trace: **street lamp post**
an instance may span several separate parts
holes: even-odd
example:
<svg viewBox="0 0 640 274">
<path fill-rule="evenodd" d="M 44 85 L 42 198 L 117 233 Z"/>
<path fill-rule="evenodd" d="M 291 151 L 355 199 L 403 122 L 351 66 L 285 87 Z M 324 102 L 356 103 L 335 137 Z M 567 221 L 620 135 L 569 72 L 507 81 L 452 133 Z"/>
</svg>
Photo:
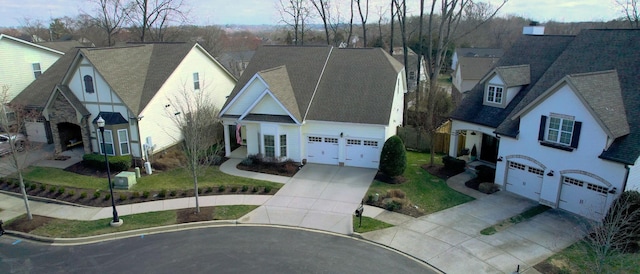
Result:
<svg viewBox="0 0 640 274">
<path fill-rule="evenodd" d="M 106 149 L 106 145 L 104 131 L 105 121 L 100 115 L 96 122 L 99 129 L 101 133 L 102 143 L 102 149 L 104 154 L 107 172 L 108 181 L 110 192 L 111 200 L 113 211 L 113 219 L 110 223 L 111 226 L 118 226 L 122 225 L 123 221 L 119 219 L 115 204 L 112 184 L 110 176 L 110 170 L 107 153 Z"/>
</svg>

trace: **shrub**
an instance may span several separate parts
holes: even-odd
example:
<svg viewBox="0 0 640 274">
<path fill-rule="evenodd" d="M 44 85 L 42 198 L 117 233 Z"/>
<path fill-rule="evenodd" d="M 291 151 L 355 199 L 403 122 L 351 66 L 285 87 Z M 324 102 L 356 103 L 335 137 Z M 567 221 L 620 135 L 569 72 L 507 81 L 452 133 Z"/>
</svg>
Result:
<svg viewBox="0 0 640 274">
<path fill-rule="evenodd" d="M 202 194 L 203 192 L 203 188 L 200 188 L 200 186 L 197 190 L 198 194 Z"/>
<path fill-rule="evenodd" d="M 247 192 L 249 188 L 247 187 L 249 186 L 243 185 L 241 189 L 242 192 Z"/>
<path fill-rule="evenodd" d="M 496 192 L 500 190 L 499 186 L 494 183 L 490 182 L 484 182 L 479 184 L 478 189 L 481 192 L 487 194 L 491 194 Z"/>
<path fill-rule="evenodd" d="M 392 198 L 385 203 L 385 209 L 386 209 L 390 211 L 396 211 L 402 209 L 402 208 L 404 205 L 404 201 L 398 198 Z"/>
<path fill-rule="evenodd" d="M 640 240 L 640 192 L 636 191 L 625 191 L 613 202 L 609 210 L 603 220 L 602 229 L 610 229 L 613 231 L 604 232 L 605 235 L 610 235 L 611 239 L 610 242 L 613 248 L 623 252 L 635 248 Z"/>
<path fill-rule="evenodd" d="M 46 189 L 46 185 L 44 184 L 40 184 L 39 188 L 41 191 L 45 191 Z"/>
<path fill-rule="evenodd" d="M 232 186 L 230 191 L 233 192 L 237 192 L 238 188 L 237 186 Z"/>
<path fill-rule="evenodd" d="M 140 193 L 137 191 L 136 191 L 132 193 L 132 198 L 139 198 L 140 197 Z"/>
<path fill-rule="evenodd" d="M 87 192 L 83 192 L 80 194 L 80 198 L 83 199 L 87 198 L 88 195 Z"/>
<path fill-rule="evenodd" d="M 218 192 L 224 192 L 226 189 L 227 188 L 223 185 L 220 185 L 218 188 Z"/>
<path fill-rule="evenodd" d="M 49 191 L 49 193 L 55 193 L 57 188 L 54 186 L 50 186 Z"/>
<path fill-rule="evenodd" d="M 252 189 L 253 194 L 254 193 L 258 192 L 259 188 L 258 190 L 258 187 L 254 186 Z"/>
<path fill-rule="evenodd" d="M 146 199 L 150 196 L 150 192 L 148 191 L 144 191 L 142 195 L 142 197 Z"/>
<path fill-rule="evenodd" d="M 270 193 L 272 188 L 270 187 L 272 186 L 265 186 L 264 189 L 264 193 Z"/>
<path fill-rule="evenodd" d="M 104 200 L 109 200 L 111 197 L 112 196 L 108 193 L 106 193 L 104 197 Z"/>
<path fill-rule="evenodd" d="M 210 186 L 206 188 L 206 193 L 210 193 L 213 192 L 213 188 L 214 187 Z"/>
<path fill-rule="evenodd" d="M 126 194 L 123 193 L 119 195 L 119 199 L 120 201 L 124 201 L 128 198 Z"/>
<path fill-rule="evenodd" d="M 57 194 L 60 195 L 61 195 L 65 193 L 65 189 L 64 187 L 60 187 L 59 189 L 58 187 Z"/>
<path fill-rule="evenodd" d="M 25 189 L 29 189 L 31 185 L 29 184 L 31 183 L 26 182 L 24 183 Z"/>
<path fill-rule="evenodd" d="M 132 162 L 132 155 L 126 155 L 124 156 L 108 156 L 109 163 L 109 167 L 111 172 L 116 172 L 128 170 L 131 166 Z M 83 163 L 86 165 L 95 169 L 104 170 L 105 168 L 104 155 L 98 154 L 85 154 L 83 157 Z"/>
<path fill-rule="evenodd" d="M 495 176 L 495 169 L 491 167 L 484 165 L 480 165 L 476 167 L 477 175 L 479 176 L 477 177 L 480 181 L 485 182 L 494 182 Z"/>
<path fill-rule="evenodd" d="M 406 193 L 403 191 L 399 189 L 392 189 L 387 191 L 387 197 L 390 198 L 398 198 L 403 199 L 406 197 Z"/>
<path fill-rule="evenodd" d="M 249 166 L 253 165 L 253 160 L 250 158 L 248 157 L 246 158 L 241 161 L 241 165 L 245 166 Z"/>
<path fill-rule="evenodd" d="M 73 190 L 71 190 L 68 192 L 68 196 L 73 197 L 71 196 L 75 196 L 75 191 Z"/>
<path fill-rule="evenodd" d="M 466 162 L 463 160 L 452 157 L 447 155 L 442 158 L 442 159 L 445 169 L 453 171 L 460 172 L 464 171 L 465 165 L 466 167 Z"/>
<path fill-rule="evenodd" d="M 101 196 L 101 192 L 99 191 L 95 191 L 93 194 L 93 198 L 96 199 L 100 197 Z"/>
<path fill-rule="evenodd" d="M 163 198 L 165 198 L 167 194 L 167 190 L 165 189 L 161 189 L 159 193 L 158 192 L 158 197 Z"/>
<path fill-rule="evenodd" d="M 169 194 L 172 198 L 173 197 L 177 195 L 177 191 L 175 190 L 171 190 Z"/>
<path fill-rule="evenodd" d="M 391 177 L 402 175 L 406 169 L 407 163 L 406 153 L 404 145 L 401 139 L 396 134 L 387 140 L 384 144 L 381 155 L 380 164 L 380 171 L 385 174 Z"/>
<path fill-rule="evenodd" d="M 31 190 L 35 190 L 37 187 L 37 185 L 35 184 L 30 184 L 29 189 Z"/>
</svg>

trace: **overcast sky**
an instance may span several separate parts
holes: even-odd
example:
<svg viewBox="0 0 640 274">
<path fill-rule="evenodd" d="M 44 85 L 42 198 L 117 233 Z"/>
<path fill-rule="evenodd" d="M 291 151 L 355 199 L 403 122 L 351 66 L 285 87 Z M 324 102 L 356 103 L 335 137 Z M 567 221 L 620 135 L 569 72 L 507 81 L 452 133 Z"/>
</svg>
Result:
<svg viewBox="0 0 640 274">
<path fill-rule="evenodd" d="M 521 16 L 543 22 L 550 20 L 565 22 L 588 21 L 607 21 L 622 16 L 619 7 L 615 4 L 615 0 L 509 0 L 498 15 L 504 15 L 511 14 Z M 191 23 L 199 25 L 210 24 L 278 24 L 280 17 L 276 8 L 279 0 L 182 0 L 189 6 Z M 37 19 L 47 23 L 50 18 L 66 16 L 74 17 L 81 12 L 93 13 L 93 8 L 88 0 L 0 0 L 0 26 L 19 26 L 24 18 Z M 370 17 L 377 17 L 379 6 L 387 10 L 389 0 L 370 0 Z M 408 11 L 415 14 L 418 8 L 418 0 L 408 0 Z M 332 0 L 333 3 L 348 4 L 350 0 Z M 497 5 L 501 0 L 486 1 Z M 348 13 L 348 9 L 344 9 L 344 16 Z M 370 22 L 375 21 L 370 18 Z"/>
</svg>

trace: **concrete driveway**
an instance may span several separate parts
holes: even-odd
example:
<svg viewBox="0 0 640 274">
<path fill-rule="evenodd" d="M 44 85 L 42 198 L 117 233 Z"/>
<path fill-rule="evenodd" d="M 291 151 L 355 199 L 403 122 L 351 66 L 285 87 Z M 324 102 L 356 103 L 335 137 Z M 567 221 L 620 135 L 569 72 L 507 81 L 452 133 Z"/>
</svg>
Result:
<svg viewBox="0 0 640 274">
<path fill-rule="evenodd" d="M 506 192 L 498 192 L 458 206 L 418 218 L 395 218 L 382 215 L 375 218 L 397 224 L 394 227 L 362 234 L 365 238 L 394 248 L 410 254 L 435 266 L 447 273 L 513 273 L 519 264 L 522 273 L 536 273 L 531 267 L 548 257 L 572 244 L 583 236 L 583 220 L 571 214 L 558 210 L 549 210 L 526 221 L 517 224 L 490 236 L 481 235 L 480 231 L 507 218 L 514 216 L 535 205 L 534 202 Z"/>
<path fill-rule="evenodd" d="M 307 164 L 269 200 L 263 205 L 241 218 L 239 223 L 266 224 L 296 226 L 323 230 L 346 234 L 353 234 L 352 221 L 352 216 L 365 194 L 377 171 L 373 169 L 350 167 L 344 167 L 315 164 Z"/>
</svg>

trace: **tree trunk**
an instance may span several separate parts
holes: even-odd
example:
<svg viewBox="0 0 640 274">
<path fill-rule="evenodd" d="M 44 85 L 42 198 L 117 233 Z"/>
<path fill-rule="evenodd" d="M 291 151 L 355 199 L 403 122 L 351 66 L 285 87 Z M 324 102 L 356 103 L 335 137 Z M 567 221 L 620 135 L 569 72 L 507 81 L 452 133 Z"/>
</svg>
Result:
<svg viewBox="0 0 640 274">
<path fill-rule="evenodd" d="M 25 205 L 28 220 L 32 220 L 33 219 L 29 204 L 28 197 L 27 195 L 23 177 L 21 171 L 18 171 L 19 180 L 20 186 L 21 191 Z"/>
</svg>

